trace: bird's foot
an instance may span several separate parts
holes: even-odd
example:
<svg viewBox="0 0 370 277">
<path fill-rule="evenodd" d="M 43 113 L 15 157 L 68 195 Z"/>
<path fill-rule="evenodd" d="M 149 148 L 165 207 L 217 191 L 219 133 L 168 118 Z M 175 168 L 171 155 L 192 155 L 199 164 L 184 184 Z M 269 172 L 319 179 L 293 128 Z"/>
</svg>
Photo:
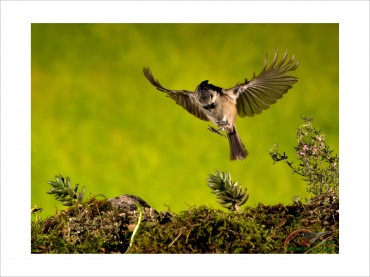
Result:
<svg viewBox="0 0 370 277">
<path fill-rule="evenodd" d="M 219 132 L 223 129 L 215 129 L 214 127 L 210 126 L 208 128 L 209 131 L 219 134 L 221 136 L 226 137 L 223 133 Z"/>
</svg>

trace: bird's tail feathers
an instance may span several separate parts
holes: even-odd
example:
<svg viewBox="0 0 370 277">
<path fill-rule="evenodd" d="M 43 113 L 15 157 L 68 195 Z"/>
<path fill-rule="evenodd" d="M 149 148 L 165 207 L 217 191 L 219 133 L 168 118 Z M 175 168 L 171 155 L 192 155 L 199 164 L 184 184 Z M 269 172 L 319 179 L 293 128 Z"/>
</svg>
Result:
<svg viewBox="0 0 370 277">
<path fill-rule="evenodd" d="M 235 127 L 233 127 L 227 134 L 229 142 L 230 148 L 230 158 L 231 160 L 235 160 L 237 159 L 241 160 L 245 159 L 248 155 L 248 151 L 246 150 L 244 145 L 239 136 Z"/>
</svg>

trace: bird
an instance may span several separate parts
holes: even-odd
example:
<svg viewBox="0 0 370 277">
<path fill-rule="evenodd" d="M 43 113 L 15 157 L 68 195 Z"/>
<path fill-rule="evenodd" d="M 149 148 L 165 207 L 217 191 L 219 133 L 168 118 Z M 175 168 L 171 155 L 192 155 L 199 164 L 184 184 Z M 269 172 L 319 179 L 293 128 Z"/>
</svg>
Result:
<svg viewBox="0 0 370 277">
<path fill-rule="evenodd" d="M 244 117 L 252 117 L 266 110 L 286 93 L 298 79 L 298 78 L 288 73 L 296 70 L 299 65 L 299 61 L 295 62 L 294 55 L 287 61 L 287 49 L 278 63 L 278 50 L 276 50 L 271 64 L 268 66 L 267 62 L 268 58 L 266 52 L 263 69 L 257 76 L 254 72 L 251 80 L 245 79 L 243 83 L 238 83 L 233 87 L 226 89 L 213 85 L 207 80 L 203 81 L 196 87 L 195 91 L 181 90 L 174 90 L 163 87 L 157 79 L 155 79 L 149 67 L 144 67 L 143 72 L 147 80 L 158 90 L 165 93 L 177 103 L 190 113 L 201 120 L 213 122 L 218 128 L 209 127 L 210 130 L 222 135 L 221 131 L 225 132 L 229 142 L 230 150 L 230 160 L 243 160 L 248 156 L 248 152 L 239 136 L 236 127 L 236 120 L 237 116 Z"/>
</svg>

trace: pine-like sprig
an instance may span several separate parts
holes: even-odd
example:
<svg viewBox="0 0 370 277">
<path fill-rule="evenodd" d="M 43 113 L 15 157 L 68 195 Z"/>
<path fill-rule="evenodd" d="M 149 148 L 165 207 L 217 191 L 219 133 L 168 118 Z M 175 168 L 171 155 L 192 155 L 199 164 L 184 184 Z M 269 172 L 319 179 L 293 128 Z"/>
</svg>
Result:
<svg viewBox="0 0 370 277">
<path fill-rule="evenodd" d="M 77 193 L 78 187 L 80 185 L 76 184 L 72 189 L 70 179 L 68 176 L 65 178 L 60 174 L 55 176 L 56 181 L 50 181 L 47 183 L 54 187 L 50 189 L 47 193 L 49 194 L 53 194 L 55 195 L 55 199 L 61 202 L 65 206 L 72 206 L 75 202 L 82 203 L 85 193 L 85 186 L 82 191 L 82 192 Z"/>
<path fill-rule="evenodd" d="M 212 190 L 212 191 L 216 196 L 219 204 L 225 208 L 229 209 L 231 211 L 240 211 L 240 207 L 245 204 L 249 197 L 249 195 L 246 188 L 243 192 L 243 188 L 239 185 L 237 181 L 232 182 L 230 173 L 221 173 L 216 170 L 216 175 L 209 174 L 209 176 L 207 179 L 207 184 Z"/>
</svg>

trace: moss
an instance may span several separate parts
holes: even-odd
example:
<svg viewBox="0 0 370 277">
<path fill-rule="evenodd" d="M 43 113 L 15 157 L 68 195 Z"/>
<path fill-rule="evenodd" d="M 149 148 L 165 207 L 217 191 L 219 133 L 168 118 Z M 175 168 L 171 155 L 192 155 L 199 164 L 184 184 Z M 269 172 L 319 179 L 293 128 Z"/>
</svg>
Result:
<svg viewBox="0 0 370 277">
<path fill-rule="evenodd" d="M 304 204 L 300 201 L 296 201 L 290 205 L 281 204 L 270 206 L 260 204 L 255 207 L 248 207 L 240 212 L 227 212 L 213 209 L 203 206 L 190 208 L 178 214 L 174 214 L 168 211 L 159 213 L 154 210 L 142 200 L 141 204 L 144 208 L 143 221 L 135 237 L 130 253 L 339 253 L 339 204 L 338 197 L 332 191 L 315 197 Z M 141 199 L 137 197 L 125 195 L 117 198 L 100 200 L 93 198 L 84 204 L 74 206 L 66 210 L 56 212 L 55 216 L 42 220 L 36 218 L 31 224 L 31 253 L 123 253 L 127 250 L 133 230 L 137 222 L 138 214 L 134 205 L 117 205 L 117 199 L 126 200 L 130 198 Z M 315 239 L 309 239 L 309 243 L 302 242 L 309 235 Z"/>
</svg>

